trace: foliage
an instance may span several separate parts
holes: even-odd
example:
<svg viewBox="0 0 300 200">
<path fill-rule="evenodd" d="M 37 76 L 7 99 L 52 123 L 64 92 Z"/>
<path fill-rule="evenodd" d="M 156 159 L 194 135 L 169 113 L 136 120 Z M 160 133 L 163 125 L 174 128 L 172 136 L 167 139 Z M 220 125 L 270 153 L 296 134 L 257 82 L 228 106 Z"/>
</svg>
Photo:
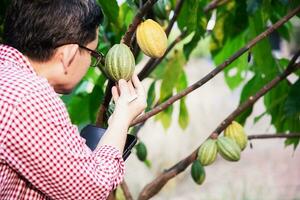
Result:
<svg viewBox="0 0 300 200">
<path fill-rule="evenodd" d="M 215 25 L 212 31 L 207 31 L 206 28 L 213 12 L 203 12 L 204 7 L 211 1 L 207 0 L 185 0 L 177 19 L 178 28 L 181 32 L 186 31 L 190 39 L 186 40 L 163 60 L 149 77 L 152 83 L 148 89 L 148 111 L 157 103 L 162 102 L 188 86 L 188 82 L 185 72 L 184 66 L 191 58 L 191 54 L 200 40 L 210 38 L 210 50 L 212 58 L 216 65 L 220 64 L 235 52 L 273 23 L 282 18 L 290 9 L 300 4 L 300 0 L 233 0 L 217 8 Z M 288 60 L 275 57 L 272 50 L 272 41 L 267 37 L 250 50 L 249 54 L 245 54 L 237 59 L 224 70 L 225 79 L 230 89 L 242 88 L 240 103 L 245 101 L 285 68 Z M 293 83 L 286 80 L 264 96 L 265 112 L 256 117 L 256 122 L 262 116 L 267 115 L 271 116 L 271 123 L 280 133 L 300 132 L 300 80 Z M 62 97 L 67 106 L 72 122 L 81 126 L 87 123 L 94 123 L 99 106 L 103 99 L 107 80 L 98 69 L 91 69 L 71 95 Z M 105 54 L 114 44 L 119 43 L 139 9 L 134 0 L 128 0 L 121 4 L 114 0 L 107 1 L 103 0 L 98 0 L 105 16 L 104 22 L 99 29 L 99 43 L 98 50 Z M 180 110 L 178 120 L 179 125 L 184 129 L 189 124 L 189 116 L 185 97 L 178 104 Z M 173 118 L 173 110 L 176 105 L 172 105 L 166 110 L 157 115 L 156 119 L 161 121 L 166 130 L 170 125 Z M 290 21 L 277 30 L 282 40 L 290 40 L 293 27 Z M 5 9 L 9 0 L 1 1 L 0 12 L 0 42 L 2 34 Z M 237 122 L 244 124 L 252 112 L 252 108 L 250 108 L 238 117 Z M 165 27 L 170 19 L 161 20 L 150 11 L 145 18 L 152 18 L 160 23 Z M 292 144 L 296 147 L 300 139 L 288 139 L 286 145 Z M 174 12 L 177 0 L 171 0 L 171 7 Z M 140 53 L 136 63 L 138 63 L 144 55 Z M 294 75 L 299 77 L 299 73 Z M 169 42 L 173 41 L 170 37 Z"/>
</svg>

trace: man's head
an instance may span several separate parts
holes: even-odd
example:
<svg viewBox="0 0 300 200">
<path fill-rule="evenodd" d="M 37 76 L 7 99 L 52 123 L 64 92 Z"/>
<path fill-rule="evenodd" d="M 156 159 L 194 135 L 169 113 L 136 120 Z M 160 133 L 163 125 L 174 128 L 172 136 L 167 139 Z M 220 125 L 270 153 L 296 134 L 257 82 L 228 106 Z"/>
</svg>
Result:
<svg viewBox="0 0 300 200">
<path fill-rule="evenodd" d="M 90 54 L 88 51 L 81 49 L 78 45 L 89 47 L 95 49 L 97 45 L 97 28 L 102 19 L 102 15 L 99 7 L 94 0 L 12 0 L 11 5 L 7 11 L 4 29 L 4 43 L 17 49 L 32 61 L 32 63 L 40 63 L 41 66 L 46 63 L 56 66 L 56 70 L 57 76 L 56 80 L 48 80 L 60 93 L 69 92 L 80 80 L 85 73 L 88 66 L 79 66 L 81 65 L 90 65 Z M 63 68 L 63 70 L 58 70 L 59 63 Z M 45 69 L 36 69 L 41 71 L 45 72 Z M 85 58 L 87 62 L 82 62 Z M 76 73 L 76 64 L 78 69 Z M 71 78 L 70 74 L 73 74 Z"/>
</svg>

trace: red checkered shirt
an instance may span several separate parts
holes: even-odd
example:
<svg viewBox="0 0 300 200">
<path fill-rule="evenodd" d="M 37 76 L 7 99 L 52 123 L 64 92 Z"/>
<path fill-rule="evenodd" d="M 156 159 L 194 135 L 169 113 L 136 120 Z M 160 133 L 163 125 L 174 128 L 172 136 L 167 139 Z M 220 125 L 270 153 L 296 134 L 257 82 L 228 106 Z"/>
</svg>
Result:
<svg viewBox="0 0 300 200">
<path fill-rule="evenodd" d="M 29 200 L 54 199 L 67 200 L 71 199 L 78 200 L 89 199 L 87 200 L 106 199 L 110 191 L 116 187 L 122 180 L 124 173 L 124 163 L 121 153 L 115 148 L 107 145 L 99 146 L 92 152 L 86 145 L 84 139 L 80 137 L 77 127 L 71 123 L 64 104 L 45 78 L 37 76 L 27 59 L 19 52 L 15 49 L 4 45 L 0 45 L 0 166 L 0 199 L 25 199 Z"/>
</svg>

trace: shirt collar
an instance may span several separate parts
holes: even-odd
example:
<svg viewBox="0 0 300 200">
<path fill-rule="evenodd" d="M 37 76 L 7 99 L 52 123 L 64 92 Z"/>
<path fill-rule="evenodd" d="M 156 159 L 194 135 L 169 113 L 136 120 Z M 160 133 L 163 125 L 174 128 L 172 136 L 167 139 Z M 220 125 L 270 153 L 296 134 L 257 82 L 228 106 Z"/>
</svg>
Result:
<svg viewBox="0 0 300 200">
<path fill-rule="evenodd" d="M 16 49 L 12 47 L 5 45 L 0 44 L 0 60 L 7 61 L 9 61 L 19 66 L 23 69 L 27 70 L 31 73 L 34 73 L 35 75 L 35 72 L 33 68 L 26 57 L 20 52 Z"/>
</svg>

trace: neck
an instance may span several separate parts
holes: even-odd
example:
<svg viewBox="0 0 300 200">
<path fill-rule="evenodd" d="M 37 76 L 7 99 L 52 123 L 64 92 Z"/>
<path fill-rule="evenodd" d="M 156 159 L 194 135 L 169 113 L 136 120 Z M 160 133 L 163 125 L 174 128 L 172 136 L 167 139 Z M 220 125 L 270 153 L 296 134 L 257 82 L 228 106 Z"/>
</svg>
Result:
<svg viewBox="0 0 300 200">
<path fill-rule="evenodd" d="M 30 63 L 34 70 L 36 74 L 40 77 L 46 78 L 52 87 L 53 86 L 54 86 L 55 75 L 54 70 L 55 72 L 55 64 L 50 62 L 41 62 L 33 60 L 27 57 L 26 57 Z"/>
</svg>

